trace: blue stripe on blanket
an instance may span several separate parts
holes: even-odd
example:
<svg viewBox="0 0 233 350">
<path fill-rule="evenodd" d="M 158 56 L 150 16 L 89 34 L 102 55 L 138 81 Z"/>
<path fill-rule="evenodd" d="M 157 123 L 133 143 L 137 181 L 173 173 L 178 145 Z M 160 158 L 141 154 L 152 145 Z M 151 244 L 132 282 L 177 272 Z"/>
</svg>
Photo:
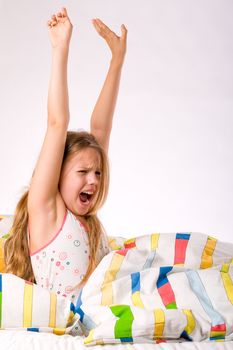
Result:
<svg viewBox="0 0 233 350">
<path fill-rule="evenodd" d="M 39 328 L 27 328 L 27 331 L 38 332 L 39 332 Z"/>
<path fill-rule="evenodd" d="M 76 303 L 76 305 L 73 311 L 73 308 L 70 310 L 74 312 L 74 313 L 78 313 L 80 317 L 80 320 L 83 324 L 84 314 L 84 313 L 82 309 L 81 310 L 82 300 L 81 298 L 82 294 L 82 289 L 79 294 L 78 299 Z"/>
<path fill-rule="evenodd" d="M 189 270 L 185 272 L 189 282 L 190 286 L 197 297 L 198 299 L 205 311 L 208 315 L 210 317 L 212 326 L 214 326 L 225 323 L 225 322 L 221 315 L 215 310 L 207 293 L 199 275 L 196 271 L 192 270 Z"/>
<path fill-rule="evenodd" d="M 156 249 L 155 251 L 151 251 L 148 257 L 147 258 L 147 259 L 142 269 L 144 270 L 149 268 L 151 267 L 156 255 Z"/>
<path fill-rule="evenodd" d="M 185 330 L 181 333 L 180 337 L 188 341 L 192 341 L 192 339 Z"/>
<path fill-rule="evenodd" d="M 124 343 L 132 343 L 133 342 L 133 338 L 120 338 L 121 342 Z"/>
<path fill-rule="evenodd" d="M 189 240 L 190 236 L 190 234 L 181 233 L 177 233 L 176 235 L 176 239 L 178 239 Z"/>
<path fill-rule="evenodd" d="M 90 330 L 96 327 L 97 326 L 88 315 L 86 315 L 84 311 L 83 311 L 81 307 L 82 303 L 82 289 L 79 294 L 77 302 L 76 303 L 76 307 L 71 301 L 70 310 L 73 311 L 75 315 L 77 313 L 80 317 L 80 322 L 84 324 L 87 329 Z"/>
<path fill-rule="evenodd" d="M 168 283 L 167 274 L 167 273 L 171 271 L 173 267 L 171 266 L 163 266 L 165 267 L 160 267 L 160 271 L 158 280 L 157 281 L 157 288 L 159 288 L 165 284 Z"/>
<path fill-rule="evenodd" d="M 131 274 L 132 290 L 132 294 L 138 291 L 140 291 L 140 273 L 138 272 L 134 273 Z"/>
</svg>

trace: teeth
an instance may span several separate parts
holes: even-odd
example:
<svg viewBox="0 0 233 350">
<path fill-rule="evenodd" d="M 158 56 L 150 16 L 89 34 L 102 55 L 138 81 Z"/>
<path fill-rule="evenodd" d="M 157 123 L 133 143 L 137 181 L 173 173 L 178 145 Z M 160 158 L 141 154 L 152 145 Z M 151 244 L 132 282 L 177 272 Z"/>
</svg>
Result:
<svg viewBox="0 0 233 350">
<path fill-rule="evenodd" d="M 92 195 L 94 193 L 89 191 L 84 191 L 83 193 L 90 195 Z"/>
</svg>

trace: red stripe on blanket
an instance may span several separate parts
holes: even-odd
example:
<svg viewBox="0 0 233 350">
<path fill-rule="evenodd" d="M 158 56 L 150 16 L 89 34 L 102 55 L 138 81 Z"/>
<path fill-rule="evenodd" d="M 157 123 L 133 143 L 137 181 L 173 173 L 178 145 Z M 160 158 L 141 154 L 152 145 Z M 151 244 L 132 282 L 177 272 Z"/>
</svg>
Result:
<svg viewBox="0 0 233 350">
<path fill-rule="evenodd" d="M 124 250 L 119 250 L 115 252 L 118 254 L 123 256 L 127 256 L 126 255 L 128 251 L 128 249 L 122 249 Z"/>
<path fill-rule="evenodd" d="M 225 324 L 221 324 L 219 325 L 213 326 L 211 327 L 211 331 L 226 331 L 226 325 Z"/>
</svg>

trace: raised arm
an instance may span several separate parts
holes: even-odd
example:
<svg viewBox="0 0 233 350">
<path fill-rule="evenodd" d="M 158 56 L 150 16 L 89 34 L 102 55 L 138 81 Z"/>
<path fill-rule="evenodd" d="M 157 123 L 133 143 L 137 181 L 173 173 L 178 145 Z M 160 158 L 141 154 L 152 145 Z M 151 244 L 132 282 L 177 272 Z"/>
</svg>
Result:
<svg viewBox="0 0 233 350">
<path fill-rule="evenodd" d="M 93 19 L 92 22 L 99 35 L 103 37 L 108 45 L 111 51 L 112 55 L 108 72 L 101 91 L 91 116 L 91 132 L 97 139 L 107 152 L 108 150 L 113 118 L 114 113 L 119 89 L 122 68 L 126 51 L 127 31 L 124 25 L 121 26 L 122 36 L 120 37 L 118 36 L 112 31 L 99 19 Z"/>
<path fill-rule="evenodd" d="M 51 212 L 56 213 L 56 198 L 64 149 L 69 119 L 68 91 L 67 82 L 67 67 L 69 46 L 72 30 L 72 24 L 70 23 L 65 7 L 61 12 L 53 16 L 48 23 L 48 28 L 52 49 L 52 63 L 50 80 L 49 84 L 48 101 L 47 109 L 48 107 L 47 130 L 42 147 L 29 188 L 28 207 L 30 217 L 36 217 L 41 214 L 42 217 Z"/>
</svg>

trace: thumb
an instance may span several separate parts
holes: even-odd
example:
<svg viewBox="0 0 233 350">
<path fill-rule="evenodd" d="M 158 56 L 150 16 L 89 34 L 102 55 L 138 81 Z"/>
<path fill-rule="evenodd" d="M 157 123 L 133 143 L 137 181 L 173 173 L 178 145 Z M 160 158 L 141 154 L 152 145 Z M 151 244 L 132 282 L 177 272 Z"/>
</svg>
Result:
<svg viewBox="0 0 233 350">
<path fill-rule="evenodd" d="M 127 29 L 124 24 L 121 25 L 122 39 L 125 40 L 126 40 L 127 36 Z"/>
</svg>

